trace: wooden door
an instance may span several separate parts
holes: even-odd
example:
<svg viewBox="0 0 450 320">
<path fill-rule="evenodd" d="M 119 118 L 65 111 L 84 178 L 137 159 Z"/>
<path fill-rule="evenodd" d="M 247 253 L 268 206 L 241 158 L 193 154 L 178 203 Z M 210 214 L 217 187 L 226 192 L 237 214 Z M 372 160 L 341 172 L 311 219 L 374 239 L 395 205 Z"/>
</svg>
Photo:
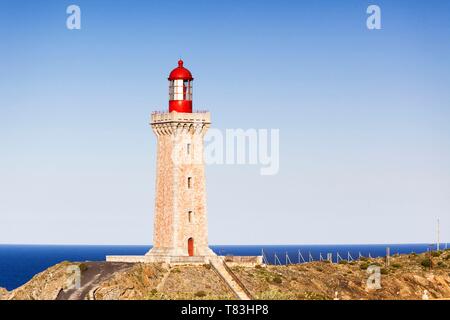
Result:
<svg viewBox="0 0 450 320">
<path fill-rule="evenodd" d="M 188 252 L 189 256 L 194 256 L 194 242 L 193 238 L 189 238 L 188 241 Z"/>
</svg>

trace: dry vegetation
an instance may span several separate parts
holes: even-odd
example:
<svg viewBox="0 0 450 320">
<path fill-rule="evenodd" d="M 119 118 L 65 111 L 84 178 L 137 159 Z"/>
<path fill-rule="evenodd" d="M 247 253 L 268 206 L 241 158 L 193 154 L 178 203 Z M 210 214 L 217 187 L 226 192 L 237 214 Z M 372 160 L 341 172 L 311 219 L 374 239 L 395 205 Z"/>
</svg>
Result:
<svg viewBox="0 0 450 320">
<path fill-rule="evenodd" d="M 450 299 L 450 251 L 443 251 L 430 254 L 412 254 L 391 257 L 390 265 L 386 268 L 384 259 L 363 259 L 351 262 L 343 261 L 338 265 L 325 262 L 315 262 L 298 265 L 257 267 L 232 267 L 233 271 L 241 280 L 256 299 L 332 299 L 336 298 L 343 299 L 421 299 L 426 289 L 430 299 Z M 84 274 L 103 272 L 102 276 L 90 284 L 80 298 L 85 299 L 121 299 L 125 300 L 136 299 L 235 299 L 233 293 L 209 265 L 183 266 L 168 266 L 160 264 L 139 264 L 128 266 L 115 266 L 120 269 L 111 270 L 111 265 L 105 262 L 81 264 L 62 262 L 37 275 L 25 285 L 11 292 L 0 290 L 0 299 L 56 299 L 66 283 L 68 266 L 75 265 L 82 267 Z M 369 290 L 366 284 L 368 276 L 366 268 L 373 263 L 381 267 L 381 290 Z"/>
<path fill-rule="evenodd" d="M 298 265 L 282 266 L 269 266 L 265 268 L 252 268 L 234 267 L 233 269 L 253 295 L 258 299 L 334 299 L 336 295 L 340 299 L 421 299 L 426 289 L 430 299 L 450 298 L 450 251 L 442 251 L 431 256 L 427 254 L 416 255 L 416 254 L 396 256 L 391 257 L 390 266 L 386 268 L 384 259 L 363 259 L 352 262 L 343 261 L 339 264 L 333 264 L 326 262 L 315 262 Z M 381 267 L 381 290 L 369 290 L 366 285 L 368 277 L 367 270 L 368 266 L 374 264 Z"/>
<path fill-rule="evenodd" d="M 109 280 L 101 283 L 95 291 L 95 299 L 100 300 L 153 300 L 206 299 L 210 300 L 217 299 L 231 299 L 234 297 L 227 287 L 209 266 L 180 266 L 169 268 L 160 264 L 138 264 L 130 269 L 123 272 L 117 273 Z"/>
</svg>

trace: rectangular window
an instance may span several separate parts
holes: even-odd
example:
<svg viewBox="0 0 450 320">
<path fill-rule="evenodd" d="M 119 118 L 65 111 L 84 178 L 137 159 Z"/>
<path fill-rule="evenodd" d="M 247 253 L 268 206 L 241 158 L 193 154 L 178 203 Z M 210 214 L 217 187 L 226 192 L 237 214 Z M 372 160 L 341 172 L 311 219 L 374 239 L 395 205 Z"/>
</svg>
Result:
<svg viewBox="0 0 450 320">
<path fill-rule="evenodd" d="M 192 211 L 188 211 L 188 221 L 191 222 L 192 222 Z"/>
<path fill-rule="evenodd" d="M 183 100 L 184 91 L 183 80 L 172 80 L 174 81 L 170 81 L 170 85 L 169 90 L 170 100 Z"/>
<path fill-rule="evenodd" d="M 188 188 L 190 189 L 192 185 L 192 177 L 188 177 L 187 184 L 188 182 Z"/>
<path fill-rule="evenodd" d="M 187 149 L 187 155 L 191 154 L 190 153 L 191 144 L 189 142 L 187 145 L 186 151 Z"/>
</svg>

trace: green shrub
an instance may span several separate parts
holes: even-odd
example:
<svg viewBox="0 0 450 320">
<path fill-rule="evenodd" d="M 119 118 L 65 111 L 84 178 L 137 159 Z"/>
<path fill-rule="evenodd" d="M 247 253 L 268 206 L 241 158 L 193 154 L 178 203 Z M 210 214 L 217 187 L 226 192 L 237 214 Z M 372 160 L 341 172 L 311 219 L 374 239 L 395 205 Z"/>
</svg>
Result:
<svg viewBox="0 0 450 320">
<path fill-rule="evenodd" d="M 401 264 L 397 263 L 393 263 L 390 265 L 394 268 L 398 268 L 396 269 L 401 268 Z"/>
<path fill-rule="evenodd" d="M 262 267 L 262 266 L 258 264 L 256 265 L 255 266 L 256 269 L 261 269 Z"/>
<path fill-rule="evenodd" d="M 155 295 L 159 292 L 155 289 L 152 289 L 150 293 L 153 295 Z"/>
<path fill-rule="evenodd" d="M 360 269 L 363 270 L 367 270 L 369 266 L 369 263 L 365 262 L 361 264 L 360 265 Z"/>
<path fill-rule="evenodd" d="M 80 263 L 78 266 L 81 272 L 83 272 L 87 270 L 88 268 L 88 266 L 84 263 Z"/>
<path fill-rule="evenodd" d="M 276 276 L 273 278 L 273 282 L 277 284 L 281 284 L 282 282 L 282 280 L 280 276 Z"/>
<path fill-rule="evenodd" d="M 207 295 L 206 292 L 202 291 L 197 291 L 195 294 L 195 296 L 201 298 L 201 297 L 205 297 Z"/>
<path fill-rule="evenodd" d="M 421 262 L 421 265 L 426 268 L 430 268 L 432 266 L 432 262 L 429 258 L 425 258 L 427 259 L 423 259 Z"/>
<path fill-rule="evenodd" d="M 303 294 L 299 294 L 297 295 L 297 299 L 304 300 L 329 300 L 331 299 L 326 296 L 318 293 L 312 292 L 306 292 Z"/>
<path fill-rule="evenodd" d="M 388 274 L 388 270 L 384 268 L 381 268 L 380 271 L 381 274 L 384 275 Z"/>
<path fill-rule="evenodd" d="M 377 262 L 374 262 L 369 265 L 373 265 L 381 267 L 381 264 Z"/>
<path fill-rule="evenodd" d="M 211 265 L 209 264 L 204 264 L 204 267 L 209 270 L 211 269 Z"/>
<path fill-rule="evenodd" d="M 341 260 L 340 259 L 339 264 L 345 265 L 348 264 L 348 261 L 346 260 Z"/>
<path fill-rule="evenodd" d="M 367 261 L 370 260 L 366 257 L 362 256 L 358 259 L 361 261 Z"/>
<path fill-rule="evenodd" d="M 432 257 L 439 257 L 442 253 L 442 251 L 432 251 L 431 254 Z"/>
</svg>

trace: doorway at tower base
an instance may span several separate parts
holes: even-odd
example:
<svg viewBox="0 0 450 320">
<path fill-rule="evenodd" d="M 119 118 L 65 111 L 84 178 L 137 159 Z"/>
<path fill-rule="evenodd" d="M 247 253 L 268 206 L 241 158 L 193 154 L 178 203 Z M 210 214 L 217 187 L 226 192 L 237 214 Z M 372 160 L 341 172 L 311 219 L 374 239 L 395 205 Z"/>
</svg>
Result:
<svg viewBox="0 0 450 320">
<path fill-rule="evenodd" d="M 203 247 L 196 248 L 192 255 L 184 248 L 170 248 L 154 247 L 149 250 L 146 254 L 146 256 L 155 257 L 189 257 L 194 258 L 200 256 L 202 257 L 207 256 L 217 256 L 209 247 L 201 246 Z"/>
<path fill-rule="evenodd" d="M 153 247 L 146 255 L 134 256 L 107 256 L 105 261 L 112 262 L 118 262 L 141 263 L 161 263 L 178 264 L 176 263 L 185 264 L 202 264 L 209 263 L 209 259 L 217 256 L 209 247 L 203 248 L 198 248 L 197 254 L 193 256 L 189 256 L 186 252 L 179 252 L 174 248 L 163 248 Z"/>
</svg>

